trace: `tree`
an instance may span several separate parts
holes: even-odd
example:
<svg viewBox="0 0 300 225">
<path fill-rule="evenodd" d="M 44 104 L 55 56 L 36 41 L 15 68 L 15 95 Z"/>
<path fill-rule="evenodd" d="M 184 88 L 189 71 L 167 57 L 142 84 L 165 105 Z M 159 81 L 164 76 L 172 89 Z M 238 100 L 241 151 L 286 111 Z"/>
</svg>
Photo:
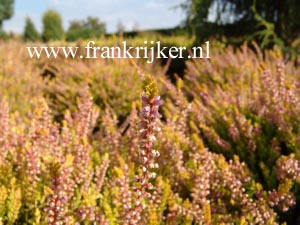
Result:
<svg viewBox="0 0 300 225">
<path fill-rule="evenodd" d="M 195 31 L 200 34 L 202 32 L 209 30 L 209 34 L 219 34 L 228 36 L 237 35 L 251 35 L 261 29 L 261 21 L 265 19 L 265 22 L 274 24 L 274 30 L 277 36 L 283 40 L 287 45 L 298 37 L 300 33 L 300 16 L 299 12 L 300 8 L 300 1 L 292 0 L 210 0 L 189 0 L 184 4 L 182 5 L 187 14 L 186 24 Z"/>
<path fill-rule="evenodd" d="M 7 19 L 11 18 L 11 17 L 13 14 L 14 10 L 13 8 L 14 0 L 0 0 L 0 29 L 2 29 L 3 21 Z"/>
<path fill-rule="evenodd" d="M 85 25 L 94 31 L 94 35 L 97 36 L 98 36 L 105 33 L 106 31 L 106 25 L 103 23 L 99 22 L 99 19 L 95 17 L 88 17 Z"/>
<path fill-rule="evenodd" d="M 46 42 L 52 40 L 60 40 L 63 38 L 64 34 L 64 32 L 62 24 L 62 19 L 59 13 L 55 11 L 50 9 L 51 10 L 46 11 L 43 16 L 43 26 L 42 39 Z"/>
<path fill-rule="evenodd" d="M 23 36 L 24 41 L 37 41 L 39 38 L 39 34 L 34 25 L 34 24 L 30 18 L 31 17 L 26 17 L 25 26 Z"/>
<path fill-rule="evenodd" d="M 105 23 L 100 22 L 98 18 L 94 17 L 88 17 L 87 19 L 83 20 L 76 20 L 72 21 L 66 35 L 66 39 L 69 41 L 74 41 L 80 38 L 83 39 L 94 38 L 98 37 L 102 34 L 105 34 L 106 30 L 106 26 Z"/>
</svg>

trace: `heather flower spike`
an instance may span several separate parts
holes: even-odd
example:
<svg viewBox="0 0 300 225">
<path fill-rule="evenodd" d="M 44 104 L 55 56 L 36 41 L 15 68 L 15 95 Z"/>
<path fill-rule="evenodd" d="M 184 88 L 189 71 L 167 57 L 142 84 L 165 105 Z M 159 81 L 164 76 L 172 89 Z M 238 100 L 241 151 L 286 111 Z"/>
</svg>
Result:
<svg viewBox="0 0 300 225">
<path fill-rule="evenodd" d="M 141 118 L 140 127 L 140 136 L 141 140 L 140 145 L 141 149 L 140 154 L 141 162 L 141 166 L 144 179 L 145 177 L 154 178 L 156 173 L 149 173 L 149 168 L 154 168 L 153 165 L 157 165 L 155 162 L 155 158 L 159 156 L 159 152 L 151 148 L 156 140 L 155 133 L 158 130 L 156 124 L 156 119 L 160 116 L 158 112 L 159 106 L 163 105 L 163 102 L 158 94 L 158 90 L 157 85 L 153 78 L 151 76 L 147 76 L 144 78 L 143 85 L 142 104 Z"/>
<path fill-rule="evenodd" d="M 141 120 L 139 125 L 140 129 L 140 149 L 139 153 L 141 174 L 136 180 L 140 183 L 136 191 L 137 195 L 136 198 L 135 205 L 129 216 L 130 220 L 131 219 L 129 224 L 137 224 L 142 219 L 141 215 L 145 206 L 144 201 L 151 198 L 150 190 L 154 189 L 153 185 L 149 182 L 156 177 L 156 173 L 150 170 L 158 169 L 159 165 L 154 160 L 159 156 L 159 152 L 152 148 L 156 140 L 155 133 L 160 129 L 157 129 L 156 119 L 159 118 L 158 108 L 163 104 L 163 102 L 158 94 L 158 90 L 155 80 L 150 76 L 145 76 L 143 83 L 143 93 L 141 98 L 142 102 L 142 108 L 140 116 Z"/>
</svg>

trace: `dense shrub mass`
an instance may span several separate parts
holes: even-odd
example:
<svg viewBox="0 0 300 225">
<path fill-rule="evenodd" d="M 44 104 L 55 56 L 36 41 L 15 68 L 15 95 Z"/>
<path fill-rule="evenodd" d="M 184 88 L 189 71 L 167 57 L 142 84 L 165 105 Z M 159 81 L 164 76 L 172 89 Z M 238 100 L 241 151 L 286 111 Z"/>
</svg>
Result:
<svg viewBox="0 0 300 225">
<path fill-rule="evenodd" d="M 22 37 L 25 42 L 29 42 L 32 41 L 30 42 L 38 41 L 39 39 L 39 34 L 35 27 L 34 23 L 33 22 L 30 18 L 31 17 L 26 17 L 24 30 L 23 35 L 23 37 Z"/>
<path fill-rule="evenodd" d="M 79 39 L 93 39 L 98 38 L 106 33 L 106 27 L 105 23 L 100 22 L 98 18 L 90 17 L 86 18 L 88 19 L 76 21 L 78 20 L 76 20 L 71 22 L 67 32 L 66 33 L 66 40 L 69 41 L 75 41 Z"/>
<path fill-rule="evenodd" d="M 35 61 L 27 58 L 23 44 L 10 42 L 0 49 L 1 65 L 0 88 L 0 224 L 126 224 L 130 225 L 137 224 L 207 224 L 294 224 L 298 223 L 300 170 L 299 163 L 299 111 L 300 103 L 299 82 L 300 70 L 289 62 L 284 62 L 280 52 L 275 50 L 266 52 L 254 51 L 245 46 L 235 52 L 231 47 L 212 49 L 212 59 L 188 61 L 184 77 L 172 84 L 164 74 L 165 69 L 157 65 L 148 66 L 140 62 L 109 60 L 68 60 L 64 59 Z"/>
<path fill-rule="evenodd" d="M 43 27 L 42 36 L 43 41 L 48 42 L 48 41 L 61 40 L 63 39 L 64 32 L 62 23 L 62 19 L 60 15 L 57 11 L 50 9 L 43 14 L 43 20 L 42 18 L 43 23 Z"/>
</svg>

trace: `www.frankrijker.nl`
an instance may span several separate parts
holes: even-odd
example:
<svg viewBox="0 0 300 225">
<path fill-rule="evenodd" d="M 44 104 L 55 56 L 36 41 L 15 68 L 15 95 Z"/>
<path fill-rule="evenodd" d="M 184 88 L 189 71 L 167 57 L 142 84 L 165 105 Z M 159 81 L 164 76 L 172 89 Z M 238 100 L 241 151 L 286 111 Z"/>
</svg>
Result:
<svg viewBox="0 0 300 225">
<path fill-rule="evenodd" d="M 187 51 L 187 47 L 182 46 L 182 47 L 173 46 L 171 47 L 161 46 L 160 41 L 151 41 L 149 42 L 145 41 L 143 46 L 135 46 L 137 47 L 127 46 L 127 41 L 123 41 L 120 46 L 115 46 L 111 47 L 105 46 L 95 46 L 95 41 L 89 41 L 85 47 L 85 55 L 78 55 L 79 47 L 59 47 L 39 46 L 41 47 L 34 46 L 30 47 L 26 47 L 28 51 L 30 58 L 35 58 L 39 59 L 45 55 L 48 59 L 52 58 L 56 59 L 60 54 L 62 57 L 69 58 L 94 59 L 103 58 L 101 59 L 121 58 L 119 59 L 132 58 L 139 58 L 146 59 L 148 63 L 153 63 L 154 59 L 169 58 L 183 58 L 187 57 L 188 59 L 203 58 L 210 59 L 210 46 L 209 41 L 205 42 L 204 46 L 200 47 L 200 46 L 190 48 L 189 54 L 185 54 Z"/>
</svg>

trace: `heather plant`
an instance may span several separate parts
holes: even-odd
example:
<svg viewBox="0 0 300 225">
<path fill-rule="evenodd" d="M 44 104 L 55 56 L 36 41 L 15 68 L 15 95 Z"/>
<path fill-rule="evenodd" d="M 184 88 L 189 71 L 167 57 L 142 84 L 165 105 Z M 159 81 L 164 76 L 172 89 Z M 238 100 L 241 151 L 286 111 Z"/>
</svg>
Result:
<svg viewBox="0 0 300 225">
<path fill-rule="evenodd" d="M 40 76 L 39 69 L 35 63 L 29 59 L 26 55 L 27 53 L 24 44 L 16 42 L 10 42 L 6 43 L 1 43 L 0 56 L 0 63 L 1 67 L 0 76 L 0 90 L 1 88 L 0 97 L 1 100 L 6 98 L 12 112 L 15 112 L 23 116 L 29 112 L 32 104 L 32 99 L 43 97 L 43 89 L 45 84 Z M 15 51 L 11 51 L 12 48 Z"/>
<path fill-rule="evenodd" d="M 278 187 L 278 192 L 283 194 L 282 198 L 287 201 L 284 205 L 296 205 L 299 194 L 297 190 L 299 184 L 296 178 L 293 182 L 280 180 L 276 176 L 276 162 L 285 156 L 294 156 L 299 160 L 298 152 L 299 120 L 298 113 L 299 107 L 298 98 L 299 94 L 297 89 L 299 69 L 292 66 L 291 62 L 283 63 L 282 57 L 278 51 L 265 52 L 267 58 L 263 59 L 260 52 L 255 53 L 246 46 L 234 53 L 230 48 L 220 53 L 216 59 L 203 63 L 195 61 L 189 64 L 186 78 L 187 82 L 186 93 L 196 100 L 198 110 L 202 112 L 202 116 L 198 116 L 193 122 L 202 134 L 205 144 L 212 151 L 224 154 L 228 159 L 237 154 L 242 161 L 246 162 L 254 177 L 258 181 L 270 192 Z M 290 214 L 285 214 L 289 221 L 295 221 Z M 189 88 L 191 84 L 195 88 Z M 198 95 L 202 96 L 199 101 Z M 282 189 L 285 189 L 284 195 Z"/>
<path fill-rule="evenodd" d="M 131 103 L 139 99 L 139 90 L 142 84 L 133 68 L 129 66 L 127 62 L 115 60 L 107 62 L 103 60 L 95 60 L 95 62 L 81 62 L 63 59 L 62 60 L 64 63 L 53 62 L 52 64 L 55 69 L 55 78 L 53 79 L 46 78 L 47 82 L 47 85 L 44 90 L 50 106 L 55 110 L 54 112 L 57 118 L 61 119 L 63 112 L 67 109 L 73 110 L 80 87 L 86 83 L 90 83 L 90 90 L 94 97 L 94 103 L 104 112 L 113 109 L 113 113 L 116 114 L 117 118 L 124 120 L 131 110 Z M 128 93 L 125 95 L 122 93 L 124 92 Z"/>
<path fill-rule="evenodd" d="M 185 76 L 174 83 L 161 74 L 164 69 L 150 68 L 142 63 L 113 60 L 80 61 L 61 59 L 57 61 L 26 61 L 23 52 L 9 54 L 1 72 L 0 114 L 0 224 L 122 224 L 126 225 L 141 224 L 175 224 L 275 224 L 296 224 L 299 204 L 299 184 L 300 174 L 298 145 L 299 121 L 299 96 L 298 89 L 299 69 L 289 62 L 285 62 L 277 50 L 257 53 L 245 46 L 235 51 L 231 47 L 214 49 L 216 58 L 205 61 L 196 60 L 188 62 Z M 20 43 L 8 43 L 7 48 L 20 48 Z M 53 76 L 43 72 L 48 69 Z M 13 66 L 13 58 L 19 64 Z"/>
</svg>

